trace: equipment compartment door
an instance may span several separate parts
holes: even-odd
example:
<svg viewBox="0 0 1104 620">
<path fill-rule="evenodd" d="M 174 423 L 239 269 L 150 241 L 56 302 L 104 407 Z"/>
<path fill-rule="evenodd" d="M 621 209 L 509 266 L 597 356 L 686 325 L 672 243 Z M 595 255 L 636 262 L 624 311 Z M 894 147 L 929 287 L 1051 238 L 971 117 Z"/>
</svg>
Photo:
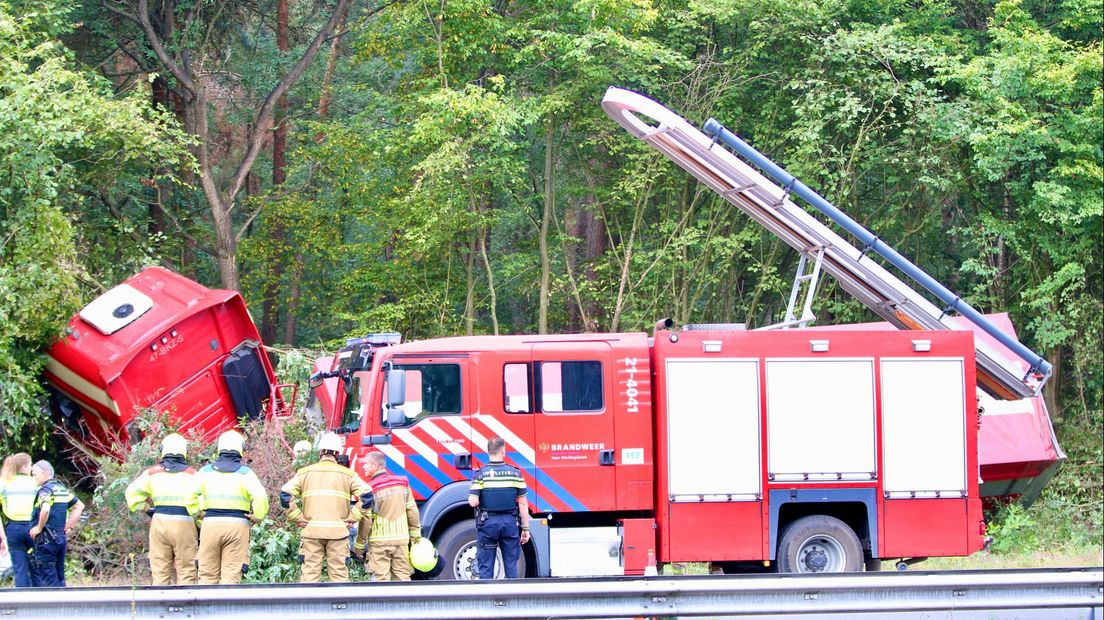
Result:
<svg viewBox="0 0 1104 620">
<path fill-rule="evenodd" d="M 613 363 L 610 345 L 604 342 L 535 343 L 533 352 L 536 406 L 535 421 L 535 440 L 537 444 L 537 494 L 556 512 L 611 510 L 615 508 L 615 464 L 601 464 L 616 453 L 613 417 Z"/>
</svg>

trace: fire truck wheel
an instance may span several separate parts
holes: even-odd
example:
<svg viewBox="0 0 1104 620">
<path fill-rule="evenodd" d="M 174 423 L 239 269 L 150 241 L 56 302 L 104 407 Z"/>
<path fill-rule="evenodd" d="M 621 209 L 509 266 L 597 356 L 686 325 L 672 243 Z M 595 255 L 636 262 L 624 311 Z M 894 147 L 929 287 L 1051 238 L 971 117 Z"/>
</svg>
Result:
<svg viewBox="0 0 1104 620">
<path fill-rule="evenodd" d="M 478 578 L 476 531 L 474 520 L 466 520 L 457 523 L 446 529 L 436 542 L 442 568 L 438 580 L 474 580 Z M 494 579 L 503 579 L 504 575 L 501 552 L 499 552 L 496 559 Z M 522 576 L 526 575 L 526 559 L 523 551 L 518 564 L 518 574 Z"/>
<path fill-rule="evenodd" d="M 864 557 L 859 539 L 847 524 L 836 518 L 824 515 L 813 515 L 798 519 L 785 528 L 781 535 L 777 555 L 779 572 L 801 573 L 814 572 L 853 572 L 862 570 Z"/>
</svg>

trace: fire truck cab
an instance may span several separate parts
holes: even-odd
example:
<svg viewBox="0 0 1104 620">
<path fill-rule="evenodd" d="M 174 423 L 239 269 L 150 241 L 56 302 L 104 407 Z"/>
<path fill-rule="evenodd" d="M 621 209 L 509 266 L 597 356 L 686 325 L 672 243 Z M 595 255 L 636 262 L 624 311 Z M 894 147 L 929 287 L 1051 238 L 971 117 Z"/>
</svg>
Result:
<svg viewBox="0 0 1104 620">
<path fill-rule="evenodd" d="M 661 322 L 651 339 L 644 333 L 443 338 L 402 344 L 360 341 L 338 355 L 342 383 L 326 426 L 344 435 L 352 466 L 363 473 L 363 455 L 376 449 L 386 454 L 391 472 L 406 476 L 421 507 L 423 531 L 439 548 L 444 579 L 475 577 L 475 525 L 466 500 L 471 473 L 487 462 L 486 438 L 499 435 L 507 442 L 507 461 L 520 468 L 528 485 L 533 540 L 524 548 L 522 573 L 532 576 L 642 574 L 651 556 L 661 563 L 692 561 L 727 566 L 751 562 L 797 572 L 859 570 L 871 560 L 966 555 L 982 548 L 984 529 L 979 487 L 973 334 L 966 332 L 839 331 L 823 330 L 746 331 L 739 325 L 674 326 Z"/>
</svg>

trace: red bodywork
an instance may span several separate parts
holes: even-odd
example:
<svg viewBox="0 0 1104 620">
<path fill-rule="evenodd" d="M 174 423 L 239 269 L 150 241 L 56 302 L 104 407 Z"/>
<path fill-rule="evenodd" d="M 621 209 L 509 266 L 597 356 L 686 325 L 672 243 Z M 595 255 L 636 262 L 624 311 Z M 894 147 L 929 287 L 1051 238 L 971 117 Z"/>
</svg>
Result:
<svg viewBox="0 0 1104 620">
<path fill-rule="evenodd" d="M 1028 506 L 1032 503 L 1055 473 L 1065 456 L 1057 440 L 1044 398 L 1041 394 L 1031 398 L 1009 401 L 1000 401 L 992 398 L 979 388 L 977 393 L 983 413 L 978 442 L 979 459 L 982 482 L 979 493 L 989 507 L 1018 500 Z M 1023 372 L 1027 373 L 1027 364 L 1011 353 L 989 335 L 968 321 L 952 318 L 963 329 L 968 329 L 1010 360 L 1016 360 Z M 890 329 L 889 323 L 879 322 L 810 328 L 814 330 L 867 330 Z M 1007 313 L 985 314 L 988 320 L 1008 334 L 1016 337 L 1016 331 Z"/>
<path fill-rule="evenodd" d="M 113 333 L 105 334 L 79 315 L 70 320 L 64 337 L 49 348 L 45 378 L 52 389 L 51 407 L 76 439 L 101 452 L 110 450 L 117 440 L 127 441 L 134 429 L 130 424 L 141 410 L 152 408 L 165 413 L 183 429 L 195 432 L 207 442 L 235 424 L 240 415 L 254 415 L 265 407 L 276 379 L 270 362 L 260 347 L 260 336 L 238 292 L 208 289 L 181 275 L 159 267 L 149 267 L 123 283 L 152 300 L 152 307 Z M 249 381 L 250 387 L 235 395 L 228 384 L 228 374 L 237 371 L 226 365 L 232 354 L 239 367 L 244 359 L 252 376 L 233 375 L 232 381 Z"/>
<path fill-rule="evenodd" d="M 983 520 L 978 483 L 978 437 L 973 390 L 963 387 L 975 385 L 973 334 L 966 332 L 928 332 L 921 334 L 931 351 L 915 352 L 915 333 L 897 331 L 709 331 L 657 332 L 653 343 L 644 333 L 443 338 L 376 349 L 370 368 L 356 372 L 348 391 L 334 384 L 320 388 L 335 407 L 323 412 L 327 428 L 343 430 L 353 467 L 361 470 L 363 455 L 378 449 L 388 457 L 390 471 L 407 476 L 418 500 L 423 502 L 424 529 L 433 537 L 454 520 L 435 502 L 447 489 L 465 485 L 473 470 L 486 462 L 486 438 L 496 434 L 507 441 L 507 460 L 521 469 L 530 489 L 530 509 L 539 516 L 577 527 L 617 525 L 623 536 L 624 572 L 639 575 L 651 544 L 660 562 L 772 560 L 783 523 L 816 504 L 825 511 L 866 512 L 849 521 L 876 557 L 919 557 L 969 554 L 981 549 Z M 938 445 L 916 446 L 910 467 L 923 473 L 924 461 L 946 450 L 959 451 L 961 489 L 952 494 L 890 494 L 883 484 L 884 453 L 879 369 L 872 381 L 871 467 L 866 480 L 775 480 L 769 470 L 769 436 L 764 430 L 757 442 L 761 463 L 757 491 L 746 496 L 676 497 L 668 485 L 674 458 L 668 428 L 686 429 L 704 439 L 722 430 L 685 421 L 669 427 L 668 362 L 711 360 L 708 345 L 759 367 L 758 385 L 766 386 L 768 365 L 777 361 L 860 361 L 874 368 L 891 361 L 935 359 L 955 361 L 960 369 L 952 378 L 960 437 L 949 448 Z M 567 401 L 570 381 L 547 377 L 542 368 L 570 362 L 601 365 L 601 408 L 587 411 L 545 411 Z M 388 429 L 383 423 L 384 369 L 389 363 L 406 369 L 409 424 Z M 435 397 L 417 376 L 443 364 L 458 373 L 459 401 L 440 414 L 426 413 L 426 402 Z M 703 455 L 703 465 L 723 472 L 732 460 L 722 447 Z M 759 429 L 768 429 L 770 404 L 762 386 L 756 407 Z M 811 353 L 811 338 L 831 341 L 831 352 Z M 550 394 L 543 408 L 533 400 L 540 389 Z M 323 359 L 316 367 L 323 371 L 337 363 Z M 923 387 L 941 393 L 946 386 L 936 384 Z M 470 518 L 466 504 L 453 508 Z M 653 539 L 640 534 L 654 527 Z M 529 388 L 517 387 L 527 376 Z"/>
</svg>

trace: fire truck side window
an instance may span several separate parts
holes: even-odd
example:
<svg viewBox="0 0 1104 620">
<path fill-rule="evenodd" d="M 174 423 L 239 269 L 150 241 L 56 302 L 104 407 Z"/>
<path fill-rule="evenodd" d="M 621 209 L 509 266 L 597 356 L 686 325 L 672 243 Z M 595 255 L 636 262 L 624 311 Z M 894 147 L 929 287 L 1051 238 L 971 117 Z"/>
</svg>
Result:
<svg viewBox="0 0 1104 620">
<path fill-rule="evenodd" d="M 504 365 L 503 378 L 503 386 L 504 410 L 508 413 L 531 413 L 530 398 L 531 393 L 529 375 L 529 363 L 509 363 Z"/>
<path fill-rule="evenodd" d="M 461 413 L 461 374 L 459 364 L 396 364 L 396 368 L 406 370 L 406 401 L 402 407 L 409 425 L 416 423 L 420 418 L 431 415 L 448 415 Z M 383 393 L 386 394 L 386 385 Z"/>
<path fill-rule="evenodd" d="M 600 411 L 603 407 L 603 393 L 602 364 L 597 361 L 556 361 L 552 362 L 541 362 L 538 376 L 540 384 L 539 391 L 541 398 L 541 410 L 548 413 L 591 411 Z"/>
</svg>

